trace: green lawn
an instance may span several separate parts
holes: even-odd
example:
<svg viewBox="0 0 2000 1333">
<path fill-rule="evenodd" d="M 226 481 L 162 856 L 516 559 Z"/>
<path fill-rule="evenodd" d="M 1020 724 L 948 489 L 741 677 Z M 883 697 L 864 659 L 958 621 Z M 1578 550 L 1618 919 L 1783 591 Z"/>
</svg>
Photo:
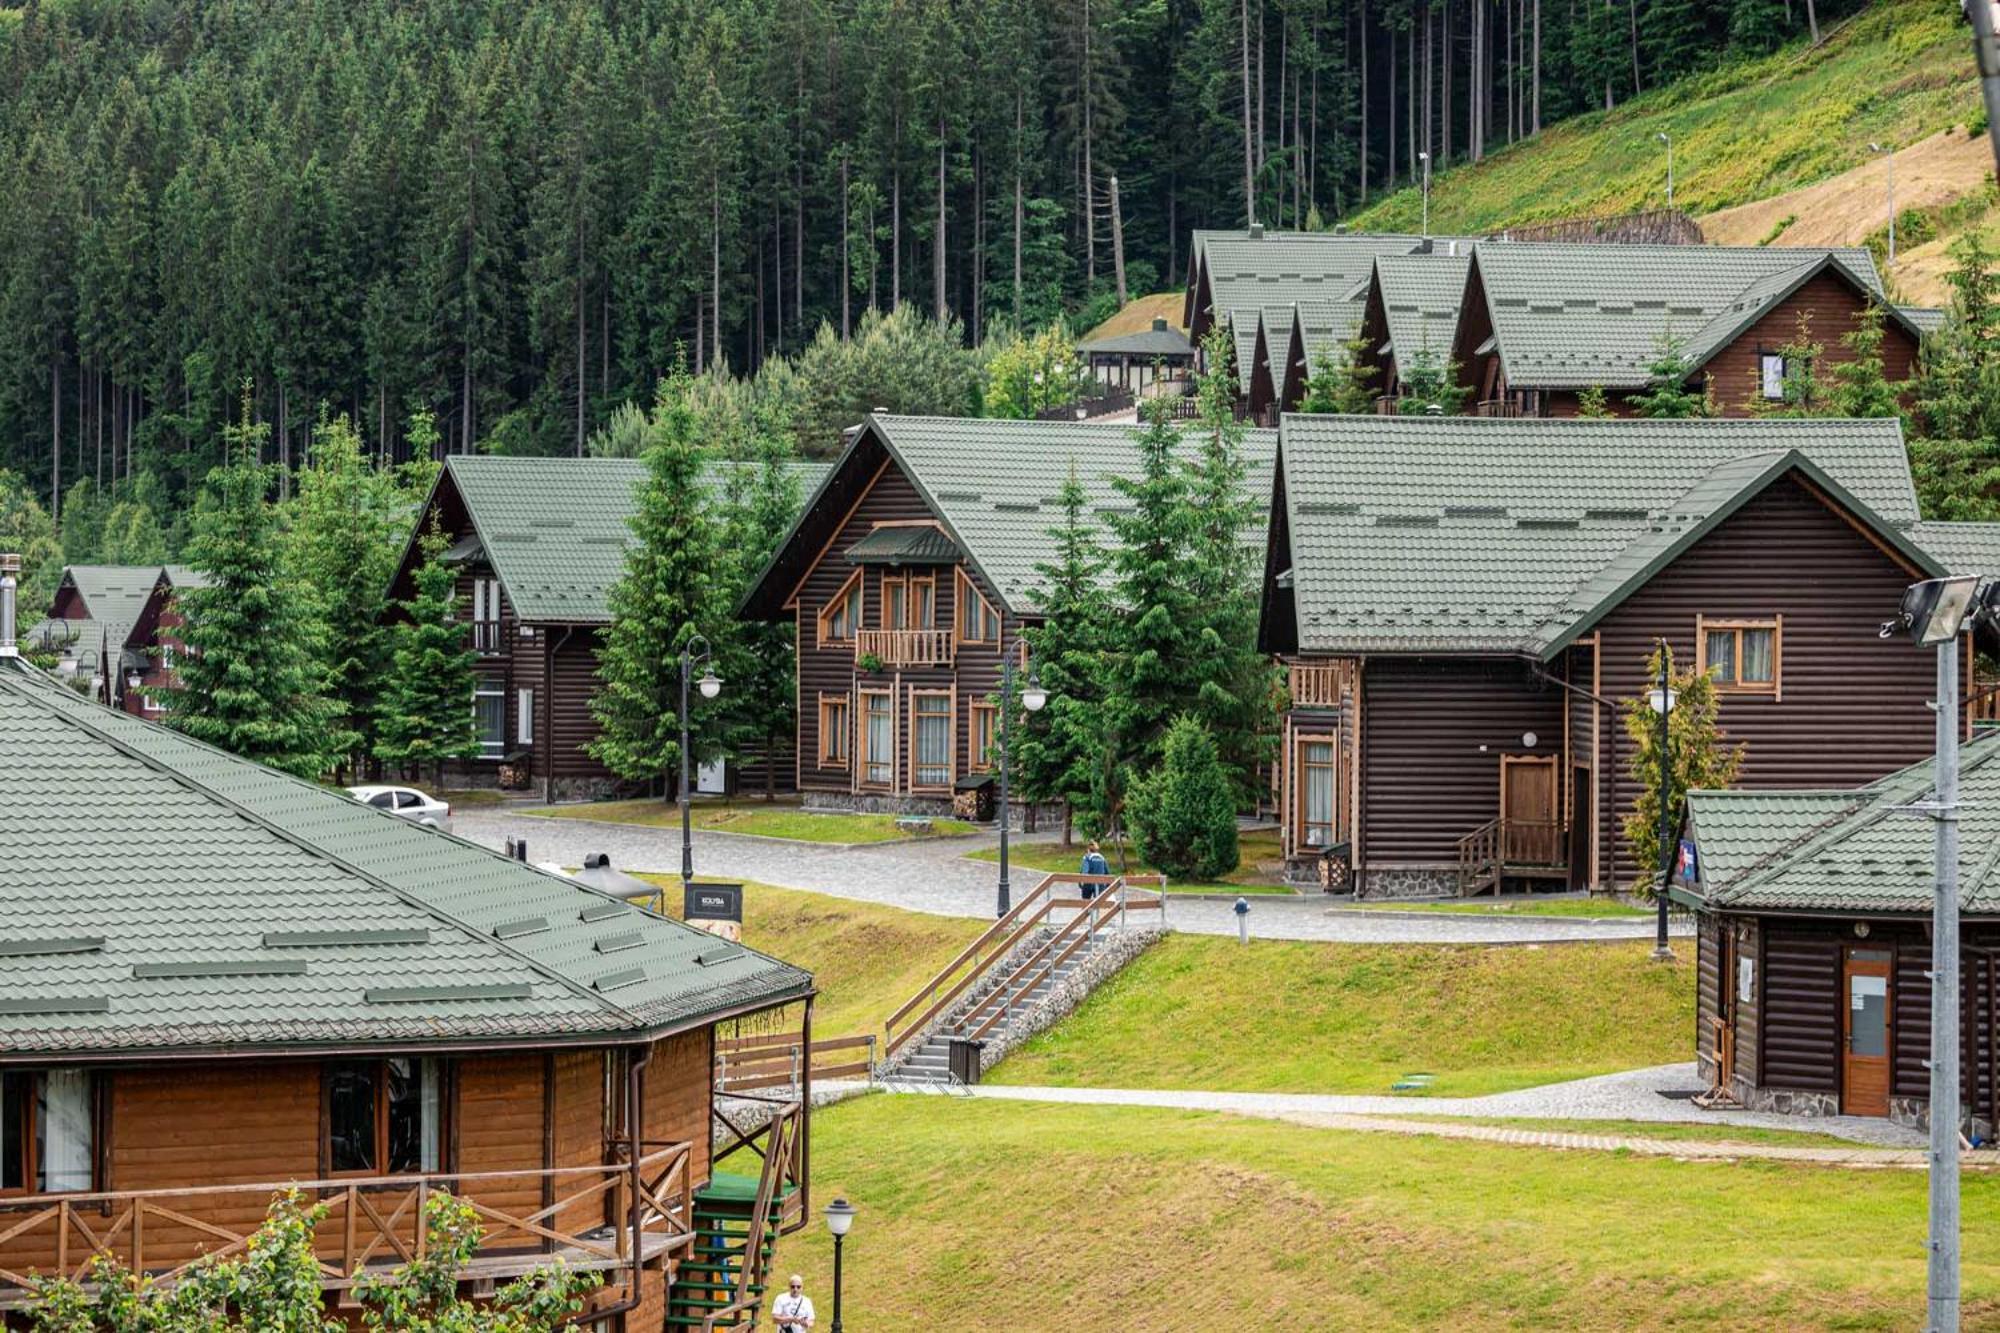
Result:
<svg viewBox="0 0 2000 1333">
<path fill-rule="evenodd" d="M 1673 965 L 1652 963 L 1648 941 L 1516 947 L 1355 945 L 1254 940 L 1246 947 L 1227 937 L 1170 935 L 1101 987 L 1065 1022 L 1031 1040 L 986 1077 L 1007 1084 L 1347 1093 L 1385 1093 L 1404 1073 L 1431 1073 L 1430 1095 L 1475 1095 L 1691 1058 L 1694 1025 L 1691 951 Z"/>
<path fill-rule="evenodd" d="M 1222 881 L 1177 883 L 1169 880 L 1169 893 L 1290 894 L 1296 892 L 1258 869 L 1256 864 L 1280 859 L 1279 836 L 1275 830 L 1243 834 L 1239 841 L 1241 859 L 1238 869 Z M 1070 849 L 1050 842 L 1028 842 L 1010 846 L 1010 865 L 1043 872 L 1077 872 L 1087 844 L 1079 840 Z M 998 848 L 984 848 L 967 854 L 971 859 L 998 862 Z M 1130 873 L 1152 873 L 1152 869 L 1128 851 Z M 1115 873 L 1120 866 L 1116 848 L 1106 848 L 1106 854 Z"/>
<path fill-rule="evenodd" d="M 986 927 L 982 921 L 925 914 L 751 882 L 745 886 L 744 943 L 811 971 L 820 990 L 814 1009 L 815 1036 L 824 1037 L 879 1033 L 884 1019 Z M 672 915 L 681 915 L 678 875 L 645 875 L 668 890 L 665 904 Z"/>
<path fill-rule="evenodd" d="M 1409 911 L 1472 915 L 1487 914 L 1571 918 L 1652 917 L 1653 910 L 1603 898 L 1543 898 L 1528 896 L 1515 896 L 1504 899 L 1483 898 L 1440 902 L 1406 902 L 1384 901 L 1340 904 L 1345 908 L 1376 911 Z"/>
<path fill-rule="evenodd" d="M 1833 1135 L 1805 1130 L 1776 1129 L 1720 1123 L 1699 1123 L 1499 1117 L 1466 1117 L 1414 1114 L 1395 1118 L 1437 1124 L 1467 1124 L 1536 1132 L 1545 1131 L 1592 1135 L 1611 1135 L 1672 1141 L 1720 1142 L 1782 1147 L 1851 1149 L 1869 1146 Z M 1809 1120 L 1800 1118 L 1800 1124 L 1810 1124 Z"/>
<path fill-rule="evenodd" d="M 859 1211 L 844 1252 L 846 1327 L 861 1329 L 1542 1329 L 1908 1329 L 1922 1322 L 1926 1183 L 1922 1174 L 1744 1162 L 1719 1164 L 1316 1129 L 1280 1122 L 1169 1110 L 1059 1106 L 878 1095 L 817 1112 L 813 1132 L 813 1207 L 844 1195 Z M 1989 1327 L 2000 1318 L 2000 1179 L 1969 1172 L 1964 1185 L 1964 1324 Z M 825 1325 L 830 1319 L 831 1243 L 816 1214 L 808 1229 L 781 1242 L 777 1272 L 801 1271 Z"/>
<path fill-rule="evenodd" d="M 742 799 L 723 802 L 706 800 L 693 804 L 690 816 L 693 826 L 707 830 L 830 844 L 874 843 L 908 839 L 916 836 L 898 827 L 896 815 L 879 814 L 819 813 L 803 811 L 797 805 Z M 519 813 L 555 818 L 591 820 L 649 826 L 679 827 L 679 808 L 670 801 L 643 799 L 572 804 L 523 810 Z M 974 833 L 979 828 L 962 820 L 933 819 L 932 836 Z"/>
</svg>

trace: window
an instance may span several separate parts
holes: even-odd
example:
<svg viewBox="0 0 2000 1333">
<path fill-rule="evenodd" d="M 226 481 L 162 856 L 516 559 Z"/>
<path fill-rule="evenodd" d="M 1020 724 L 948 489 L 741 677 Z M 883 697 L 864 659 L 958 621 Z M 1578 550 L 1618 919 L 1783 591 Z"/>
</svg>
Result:
<svg viewBox="0 0 2000 1333">
<path fill-rule="evenodd" d="M 888 692 L 864 691 L 861 695 L 865 729 L 863 739 L 865 745 L 862 780 L 866 785 L 891 786 L 894 780 L 895 731 L 893 698 Z"/>
<path fill-rule="evenodd" d="M 848 643 L 853 639 L 859 615 L 859 604 L 861 571 L 857 570 L 819 612 L 817 617 L 819 646 Z"/>
<path fill-rule="evenodd" d="M 1331 738 L 1307 738 L 1299 739 L 1297 746 L 1298 847 L 1310 849 L 1321 849 L 1331 846 L 1334 841 L 1336 801 L 1336 761 L 1335 746 Z"/>
<path fill-rule="evenodd" d="M 368 798 L 367 804 L 373 807 L 381 809 L 393 809 L 395 805 L 396 792 L 392 791 L 382 791 Z"/>
<path fill-rule="evenodd" d="M 154 694 L 150 692 L 145 692 L 140 695 L 143 713 L 154 714 L 165 712 L 165 708 Z"/>
<path fill-rule="evenodd" d="M 847 696 L 821 694 L 819 700 L 819 768 L 847 769 L 849 763 L 850 702 Z"/>
<path fill-rule="evenodd" d="M 886 630 L 928 630 L 935 624 L 935 577 L 931 575 L 900 574 L 883 576 L 879 627 Z"/>
<path fill-rule="evenodd" d="M 960 570 L 957 575 L 958 637 L 961 643 L 997 643 L 1000 636 L 1000 618 L 964 571 Z"/>
<path fill-rule="evenodd" d="M 443 1103 L 440 1061 L 400 1057 L 381 1060 L 334 1061 L 324 1066 L 328 1167 L 332 1173 L 398 1174 L 441 1170 Z"/>
<path fill-rule="evenodd" d="M 1720 693 L 1779 694 L 1781 617 L 1768 620 L 1698 620 L 1703 667 L 1711 675 Z"/>
<path fill-rule="evenodd" d="M 504 720 L 505 705 L 502 691 L 475 685 L 473 708 L 475 727 L 483 757 L 498 757 L 506 748 Z"/>
<path fill-rule="evenodd" d="M 92 1189 L 95 1163 L 93 1103 L 90 1072 L 78 1068 L 0 1073 L 0 1192 L 41 1193 L 82 1192 Z"/>
<path fill-rule="evenodd" d="M 912 788 L 948 788 L 953 781 L 952 730 L 953 698 L 949 692 L 912 691 L 912 738 Z"/>
<path fill-rule="evenodd" d="M 534 738 L 535 691 L 531 688 L 519 688 L 517 692 L 517 742 L 522 745 L 532 745 Z"/>
<path fill-rule="evenodd" d="M 395 792 L 395 805 L 398 810 L 420 808 L 424 803 L 424 798 L 415 791 L 402 789 Z"/>
<path fill-rule="evenodd" d="M 1784 356 L 1776 353 L 1761 353 L 1759 359 L 1760 393 L 1765 400 L 1780 401 L 1784 398 L 1784 388 L 1787 368 Z"/>
<path fill-rule="evenodd" d="M 983 702 L 975 702 L 970 705 L 970 743 L 969 766 L 972 771 L 985 771 L 993 766 L 997 742 L 998 710 L 995 705 Z"/>
<path fill-rule="evenodd" d="M 481 653 L 497 653 L 500 648 L 500 586 L 496 579 L 480 578 L 473 581 L 473 647 Z"/>
</svg>

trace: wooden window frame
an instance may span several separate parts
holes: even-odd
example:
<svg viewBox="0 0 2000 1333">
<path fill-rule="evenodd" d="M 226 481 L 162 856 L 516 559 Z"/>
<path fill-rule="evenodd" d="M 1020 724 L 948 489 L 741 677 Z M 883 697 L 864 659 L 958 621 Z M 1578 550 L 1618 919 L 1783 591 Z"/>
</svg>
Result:
<svg viewBox="0 0 2000 1333">
<path fill-rule="evenodd" d="M 899 749 L 895 739 L 899 724 L 896 693 L 893 688 L 866 688 L 855 691 L 855 749 L 862 751 L 853 758 L 853 771 L 857 787 L 861 789 L 894 791 L 897 786 Z M 868 745 L 868 700 L 874 697 L 887 698 L 889 706 L 890 742 L 888 759 L 890 774 L 886 782 L 869 779 L 868 774 L 872 760 Z"/>
<path fill-rule="evenodd" d="M 1712 633 L 1734 633 L 1735 647 L 1732 661 L 1736 679 L 1728 681 L 1713 678 L 1715 691 L 1720 695 L 1767 698 L 1777 701 L 1782 700 L 1782 658 L 1783 614 L 1776 614 L 1768 618 L 1746 617 L 1710 617 L 1698 614 L 1696 621 L 1696 659 L 1704 673 L 1710 670 L 1707 651 L 1708 636 Z M 1772 636 L 1771 657 L 1771 680 L 1767 682 L 1744 682 L 1741 678 L 1743 655 L 1743 632 L 1769 630 Z"/>
<path fill-rule="evenodd" d="M 845 771 L 852 767 L 853 735 L 853 699 L 849 694 L 820 692 L 818 696 L 818 767 L 822 769 Z M 838 732 L 843 742 L 842 753 L 838 755 L 830 753 L 827 741 L 835 729 L 829 727 L 828 716 L 830 709 L 839 709 L 842 715 Z"/>
<path fill-rule="evenodd" d="M 381 1056 L 322 1060 L 320 1067 L 320 1111 L 319 1150 L 322 1178 L 331 1179 L 398 1175 L 411 1177 L 446 1173 L 456 1169 L 455 1145 L 457 1085 L 455 1062 L 445 1058 L 405 1053 L 392 1053 Z M 438 1083 L 438 1165 L 435 1169 L 395 1172 L 387 1169 L 389 1124 L 387 1063 L 392 1059 L 408 1059 L 419 1064 L 428 1059 L 436 1063 Z M 332 1169 L 331 1116 L 331 1068 L 336 1064 L 371 1062 L 376 1065 L 373 1157 L 375 1168 L 340 1171 Z"/>
<path fill-rule="evenodd" d="M 857 568 L 842 584 L 832 597 L 828 598 L 816 614 L 816 647 L 821 649 L 830 648 L 851 648 L 860 627 L 860 618 L 865 599 L 865 589 L 862 583 L 863 569 Z M 848 634 L 843 637 L 834 637 L 828 633 L 829 615 L 844 602 L 848 604 Z"/>
<path fill-rule="evenodd" d="M 1341 759 L 1339 738 L 1336 733 L 1301 733 L 1292 736 L 1293 774 L 1293 811 L 1295 820 L 1293 846 L 1301 853 L 1322 851 L 1339 841 L 1341 802 Z M 1305 780 L 1308 766 L 1305 759 L 1305 751 L 1308 745 L 1328 745 L 1333 751 L 1326 765 L 1333 775 L 1332 806 L 1328 822 L 1328 841 L 1323 847 L 1315 848 L 1307 836 L 1312 823 L 1306 816 L 1308 784 Z"/>
<path fill-rule="evenodd" d="M 992 755 L 999 747 L 999 706 L 983 700 L 975 700 L 969 704 L 967 771 L 974 773 L 993 771 L 994 766 Z M 991 719 L 987 724 L 990 737 L 987 756 L 982 759 L 979 753 L 981 718 Z"/>
<path fill-rule="evenodd" d="M 883 573 L 881 580 L 881 591 L 878 607 L 878 629 L 885 631 L 928 631 L 936 628 L 937 601 L 936 574 L 919 574 L 906 570 L 895 573 Z M 915 623 L 914 611 L 916 591 L 919 587 L 928 588 L 930 613 L 927 623 Z M 892 586 L 901 589 L 904 624 L 889 623 L 890 601 L 889 590 Z"/>
<path fill-rule="evenodd" d="M 972 645 L 998 647 L 1001 633 L 1001 617 L 961 566 L 955 572 L 954 640 L 959 647 Z M 970 637 L 965 634 L 967 608 L 976 604 L 981 610 L 981 619 L 990 618 L 992 629 L 992 637 Z"/>
<path fill-rule="evenodd" d="M 19 1188 L 0 1189 L 0 1199 L 59 1198 L 65 1195 L 88 1193 L 99 1189 L 106 1178 L 105 1146 L 107 1113 L 103 1078 L 95 1071 L 87 1071 L 87 1093 L 91 1134 L 91 1184 L 82 1190 L 41 1190 L 36 1183 L 44 1167 L 36 1152 L 39 1105 L 43 1095 L 42 1082 L 49 1071 L 42 1067 L 10 1069 L 4 1072 L 28 1077 L 32 1091 L 20 1109 L 20 1167 L 24 1184 Z"/>
<path fill-rule="evenodd" d="M 908 744 L 908 790 L 912 793 L 952 792 L 958 776 L 956 748 L 956 689 L 920 688 L 907 686 L 909 711 Z M 947 775 L 943 784 L 921 783 L 918 779 L 920 768 L 918 755 L 919 721 L 918 700 L 932 698 L 946 700 L 944 715 L 946 726 L 945 748 Z"/>
</svg>

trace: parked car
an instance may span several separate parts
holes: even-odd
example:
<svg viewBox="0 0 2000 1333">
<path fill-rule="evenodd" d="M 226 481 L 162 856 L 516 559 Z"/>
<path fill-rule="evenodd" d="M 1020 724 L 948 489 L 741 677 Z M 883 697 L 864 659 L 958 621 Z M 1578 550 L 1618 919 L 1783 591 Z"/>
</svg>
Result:
<svg viewBox="0 0 2000 1333">
<path fill-rule="evenodd" d="M 437 800 L 418 789 L 402 786 L 369 785 L 347 788 L 348 793 L 360 802 L 423 825 L 449 832 L 451 827 L 451 812 L 449 803 Z"/>
</svg>

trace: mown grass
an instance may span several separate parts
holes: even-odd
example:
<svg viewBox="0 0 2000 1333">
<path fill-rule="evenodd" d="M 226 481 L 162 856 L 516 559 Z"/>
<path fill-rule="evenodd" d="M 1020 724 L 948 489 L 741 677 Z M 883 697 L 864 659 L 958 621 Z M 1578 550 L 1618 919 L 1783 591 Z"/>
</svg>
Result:
<svg viewBox="0 0 2000 1333">
<path fill-rule="evenodd" d="M 1674 137 L 1676 205 L 1694 215 L 1758 199 L 1835 175 L 1867 161 L 1870 141 L 1908 144 L 1936 131 L 1982 118 L 1968 32 L 1955 6 L 1919 0 L 1875 4 L 1848 22 L 1817 51 L 1797 42 L 1767 58 L 1741 62 L 1649 92 L 1612 110 L 1574 118 L 1473 165 L 1458 167 L 1432 177 L 1431 226 L 1435 232 L 1474 232 L 1558 217 L 1610 214 L 1664 206 L 1665 160 L 1657 132 Z M 1422 208 L 1420 191 L 1406 188 L 1347 220 L 1357 229 L 1416 229 Z"/>
<path fill-rule="evenodd" d="M 745 889 L 743 943 L 811 971 L 820 993 L 813 1008 L 816 1038 L 879 1032 L 884 1019 L 986 927 L 983 921 L 931 915 L 751 882 Z M 665 888 L 665 907 L 672 916 L 681 916 L 680 880 L 677 875 L 644 875 Z"/>
<path fill-rule="evenodd" d="M 1057 1106 L 876 1095 L 817 1113 L 813 1141 L 814 1204 L 844 1195 L 860 1210 L 844 1251 L 846 1327 L 873 1329 L 1344 1329 L 1914 1328 L 1922 1320 L 1926 1183 L 1922 1174 L 1748 1162 L 1723 1164 L 1306 1128 L 1294 1124 L 1172 1110 Z M 1969 1328 L 2000 1320 L 2000 1179 L 1969 1173 L 1964 1187 L 1964 1319 Z M 776 1271 L 803 1273 L 824 1325 L 830 1318 L 831 1243 L 818 1221 L 781 1243 Z"/>
<path fill-rule="evenodd" d="M 692 805 L 689 818 L 694 827 L 706 830 L 841 845 L 909 840 L 921 836 L 899 827 L 895 815 L 807 812 L 794 805 L 744 799 L 724 802 L 705 800 Z M 679 809 L 674 803 L 655 799 L 594 802 L 536 808 L 519 812 L 527 815 L 662 827 L 679 827 Z M 977 826 L 961 820 L 933 819 L 930 837 L 978 832 Z"/>
<path fill-rule="evenodd" d="M 1467 1124 L 1514 1130 L 1641 1138 L 1669 1141 L 1714 1142 L 1799 1148 L 1853 1149 L 1871 1146 L 1830 1134 L 1813 1131 L 1713 1123 L 1702 1123 L 1512 1117 L 1467 1117 L 1415 1114 L 1395 1118 L 1433 1124 Z"/>
<path fill-rule="evenodd" d="M 1523 896 L 1500 899 L 1489 898 L 1439 902 L 1408 902 L 1384 901 L 1341 904 L 1348 909 L 1373 911 L 1404 911 L 1472 915 L 1489 914 L 1565 918 L 1649 917 L 1653 910 L 1607 899 L 1591 898 L 1544 898 Z"/>
<path fill-rule="evenodd" d="M 1653 963 L 1648 942 L 1586 943 L 1525 947 L 1355 945 L 1170 935 L 1093 993 L 1070 1019 L 1032 1039 L 986 1077 L 1007 1084 L 1383 1094 L 1405 1073 L 1433 1075 L 1425 1095 L 1475 1095 L 1693 1058 L 1693 990 L 1691 950 L 1676 964 Z"/>
<path fill-rule="evenodd" d="M 1291 894 L 1295 891 L 1258 868 L 1258 862 L 1276 861 L 1281 855 L 1279 835 L 1275 830 L 1241 834 L 1239 841 L 1240 860 L 1238 869 L 1219 881 L 1168 882 L 1169 893 Z M 1087 844 L 1079 839 L 1069 849 L 1050 842 L 1025 842 L 1010 846 L 1010 865 L 1042 872 L 1077 872 Z M 1154 868 L 1146 864 L 1128 847 L 1125 852 L 1130 873 L 1153 873 Z M 998 848 L 984 848 L 968 853 L 968 858 L 997 863 Z M 1114 873 L 1120 868 L 1119 850 L 1114 846 L 1104 849 Z"/>
</svg>

